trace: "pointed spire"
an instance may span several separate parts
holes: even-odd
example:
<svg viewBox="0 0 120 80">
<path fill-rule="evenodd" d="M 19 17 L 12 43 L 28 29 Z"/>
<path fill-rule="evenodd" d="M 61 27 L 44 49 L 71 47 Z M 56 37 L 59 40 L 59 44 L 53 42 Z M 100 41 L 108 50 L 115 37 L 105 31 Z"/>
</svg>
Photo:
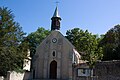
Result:
<svg viewBox="0 0 120 80">
<path fill-rule="evenodd" d="M 51 31 L 56 30 L 60 30 L 60 23 L 61 19 L 58 13 L 58 8 L 57 5 L 53 16 L 51 19 L 52 20 L 51 27 Z"/>
<path fill-rule="evenodd" d="M 53 16 L 54 17 L 60 17 L 58 12 L 58 8 L 57 5 Z"/>
</svg>

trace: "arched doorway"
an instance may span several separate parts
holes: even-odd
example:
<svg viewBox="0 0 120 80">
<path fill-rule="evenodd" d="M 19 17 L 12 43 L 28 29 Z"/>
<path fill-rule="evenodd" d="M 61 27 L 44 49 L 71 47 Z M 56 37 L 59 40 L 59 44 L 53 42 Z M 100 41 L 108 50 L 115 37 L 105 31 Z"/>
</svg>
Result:
<svg viewBox="0 0 120 80">
<path fill-rule="evenodd" d="M 57 79 L 57 62 L 55 60 L 51 62 L 50 65 L 50 69 L 49 78 L 52 79 Z"/>
</svg>

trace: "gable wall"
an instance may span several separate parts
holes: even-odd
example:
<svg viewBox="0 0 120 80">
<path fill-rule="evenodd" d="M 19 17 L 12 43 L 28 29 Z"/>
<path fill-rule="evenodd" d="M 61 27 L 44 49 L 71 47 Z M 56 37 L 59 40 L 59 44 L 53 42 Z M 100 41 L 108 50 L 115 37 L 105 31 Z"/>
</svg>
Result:
<svg viewBox="0 0 120 80">
<path fill-rule="evenodd" d="M 73 46 L 64 38 L 60 32 L 56 31 L 54 32 L 52 32 L 40 45 L 37 49 L 36 53 L 34 57 L 34 61 L 33 65 L 35 70 L 35 78 L 41 79 L 39 78 L 41 78 L 45 79 L 46 77 L 46 79 L 49 78 L 49 69 L 51 61 L 55 60 L 57 63 L 57 78 L 62 79 L 67 79 L 72 78 L 72 60 Z M 57 39 L 57 42 L 55 43 L 52 42 L 52 39 L 55 38 Z M 54 50 L 56 54 L 55 55 L 54 57 L 52 54 Z"/>
</svg>

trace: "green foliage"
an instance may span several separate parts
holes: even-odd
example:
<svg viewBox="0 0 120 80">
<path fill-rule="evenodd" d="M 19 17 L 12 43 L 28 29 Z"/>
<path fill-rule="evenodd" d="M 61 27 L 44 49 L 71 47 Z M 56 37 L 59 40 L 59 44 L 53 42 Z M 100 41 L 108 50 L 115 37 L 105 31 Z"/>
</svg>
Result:
<svg viewBox="0 0 120 80">
<path fill-rule="evenodd" d="M 18 23 L 14 21 L 14 16 L 11 10 L 10 10 L 6 7 L 0 7 L 0 75 L 6 75 L 6 72 L 10 70 L 10 71 L 13 70 L 22 68 L 23 59 L 26 57 L 23 57 L 25 53 L 21 48 L 20 50 L 20 44 L 23 39 L 23 35 L 25 35 L 25 34 L 22 30 L 22 29 Z"/>
<path fill-rule="evenodd" d="M 89 33 L 88 30 L 84 31 L 78 28 L 75 28 L 71 30 L 68 30 L 66 33 L 67 36 L 65 37 L 75 46 L 79 53 L 81 53 L 82 57 L 82 59 L 90 61 L 89 62 L 89 64 L 91 67 L 94 66 L 95 62 L 99 59 L 101 59 L 103 55 L 102 52 L 102 47 L 98 47 L 98 42 L 99 44 L 100 38 L 99 39 L 98 35 L 92 35 L 92 33 Z"/>
<path fill-rule="evenodd" d="M 113 26 L 115 27 L 111 29 L 104 35 L 104 37 L 100 42 L 100 46 L 104 47 L 103 48 L 104 56 L 103 55 L 103 60 L 120 60 L 120 25 L 115 25 L 117 26 Z"/>
<path fill-rule="evenodd" d="M 39 28 L 38 27 L 37 31 L 36 31 L 32 33 L 27 36 L 27 41 L 29 42 L 29 46 L 31 54 L 32 57 L 34 55 L 36 51 L 36 48 L 39 44 L 40 46 L 40 44 L 43 40 L 43 39 L 47 38 L 45 37 L 47 36 L 51 33 L 50 32 L 49 30 L 45 30 L 43 27 Z"/>
</svg>

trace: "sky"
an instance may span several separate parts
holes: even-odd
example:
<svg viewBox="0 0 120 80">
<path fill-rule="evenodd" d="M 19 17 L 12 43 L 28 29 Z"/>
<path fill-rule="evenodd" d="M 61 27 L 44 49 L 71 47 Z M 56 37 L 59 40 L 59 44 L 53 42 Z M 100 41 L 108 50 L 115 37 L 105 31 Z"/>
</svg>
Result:
<svg viewBox="0 0 120 80">
<path fill-rule="evenodd" d="M 115 25 L 120 24 L 120 0 L 0 0 L 0 7 L 5 6 L 3 7 L 8 7 L 9 10 L 10 8 L 15 16 L 15 21 L 17 21 L 21 26 L 24 32 L 25 32 L 28 34 L 32 33 L 30 32 L 35 32 L 38 28 L 39 27 L 43 27 L 48 30 L 49 29 L 50 31 L 51 27 L 51 17 L 52 17 L 56 7 L 56 1 L 59 1 L 58 8 L 60 17 L 62 18 L 61 23 L 61 27 L 60 31 L 65 35 L 66 31 L 75 28 L 79 28 L 84 30 L 88 30 L 90 32 L 94 34 L 100 34 L 98 35 L 104 34 L 110 29 L 114 27 Z"/>
</svg>

